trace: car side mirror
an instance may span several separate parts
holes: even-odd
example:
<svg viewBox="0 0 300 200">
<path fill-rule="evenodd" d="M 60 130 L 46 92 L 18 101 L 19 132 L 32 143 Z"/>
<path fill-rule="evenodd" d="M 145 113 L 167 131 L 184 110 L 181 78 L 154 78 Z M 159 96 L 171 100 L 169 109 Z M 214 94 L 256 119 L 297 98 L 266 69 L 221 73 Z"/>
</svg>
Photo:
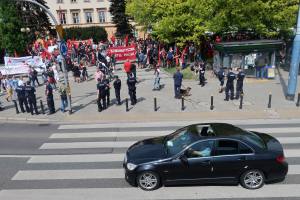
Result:
<svg viewBox="0 0 300 200">
<path fill-rule="evenodd" d="M 179 158 L 181 162 L 185 165 L 188 165 L 188 160 L 185 152 L 184 154 L 182 154 Z"/>
</svg>

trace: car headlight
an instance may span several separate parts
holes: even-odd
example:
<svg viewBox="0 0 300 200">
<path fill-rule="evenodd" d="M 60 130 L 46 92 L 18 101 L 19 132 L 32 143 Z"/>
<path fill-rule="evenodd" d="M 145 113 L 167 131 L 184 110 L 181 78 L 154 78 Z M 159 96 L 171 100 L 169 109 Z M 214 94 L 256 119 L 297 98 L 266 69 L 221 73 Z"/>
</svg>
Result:
<svg viewBox="0 0 300 200">
<path fill-rule="evenodd" d="M 130 163 L 127 164 L 127 169 L 131 171 L 135 169 L 137 166 L 137 165 Z"/>
</svg>

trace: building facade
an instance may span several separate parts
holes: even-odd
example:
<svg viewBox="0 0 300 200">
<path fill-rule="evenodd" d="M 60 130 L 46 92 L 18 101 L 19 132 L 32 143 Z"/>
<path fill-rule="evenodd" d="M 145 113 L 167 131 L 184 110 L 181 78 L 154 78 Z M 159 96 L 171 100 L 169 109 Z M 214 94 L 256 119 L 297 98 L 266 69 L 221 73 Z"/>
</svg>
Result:
<svg viewBox="0 0 300 200">
<path fill-rule="evenodd" d="M 108 34 L 109 38 L 115 33 L 115 27 L 112 21 L 111 16 L 109 10 L 110 4 L 110 0 L 46 0 L 48 6 L 51 11 L 55 16 L 58 22 L 62 24 L 65 28 L 74 27 L 101 26 L 105 28 Z"/>
</svg>

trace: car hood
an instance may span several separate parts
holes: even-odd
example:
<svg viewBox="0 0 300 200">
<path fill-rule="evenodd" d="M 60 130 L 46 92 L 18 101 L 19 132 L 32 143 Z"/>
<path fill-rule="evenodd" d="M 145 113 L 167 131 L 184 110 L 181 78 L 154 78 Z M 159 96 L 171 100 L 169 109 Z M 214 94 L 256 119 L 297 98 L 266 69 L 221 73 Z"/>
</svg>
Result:
<svg viewBox="0 0 300 200">
<path fill-rule="evenodd" d="M 158 137 L 156 138 L 148 139 L 140 141 L 131 146 L 127 151 L 127 162 L 131 162 L 135 164 L 140 164 L 154 161 L 167 158 L 167 154 L 166 154 L 163 142 L 164 141 L 164 137 Z"/>
</svg>

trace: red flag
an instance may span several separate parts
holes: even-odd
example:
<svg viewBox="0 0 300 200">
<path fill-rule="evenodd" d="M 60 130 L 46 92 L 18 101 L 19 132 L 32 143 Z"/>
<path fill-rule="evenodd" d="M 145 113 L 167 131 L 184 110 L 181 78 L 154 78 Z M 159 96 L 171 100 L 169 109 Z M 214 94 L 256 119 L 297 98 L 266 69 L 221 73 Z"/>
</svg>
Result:
<svg viewBox="0 0 300 200">
<path fill-rule="evenodd" d="M 129 46 L 128 45 L 129 36 L 127 34 L 124 39 L 125 45 L 125 46 Z"/>
<path fill-rule="evenodd" d="M 175 59 L 176 57 L 175 61 L 176 59 L 176 66 L 180 65 L 179 64 L 178 53 L 178 48 L 176 48 L 176 54 Z"/>
</svg>

